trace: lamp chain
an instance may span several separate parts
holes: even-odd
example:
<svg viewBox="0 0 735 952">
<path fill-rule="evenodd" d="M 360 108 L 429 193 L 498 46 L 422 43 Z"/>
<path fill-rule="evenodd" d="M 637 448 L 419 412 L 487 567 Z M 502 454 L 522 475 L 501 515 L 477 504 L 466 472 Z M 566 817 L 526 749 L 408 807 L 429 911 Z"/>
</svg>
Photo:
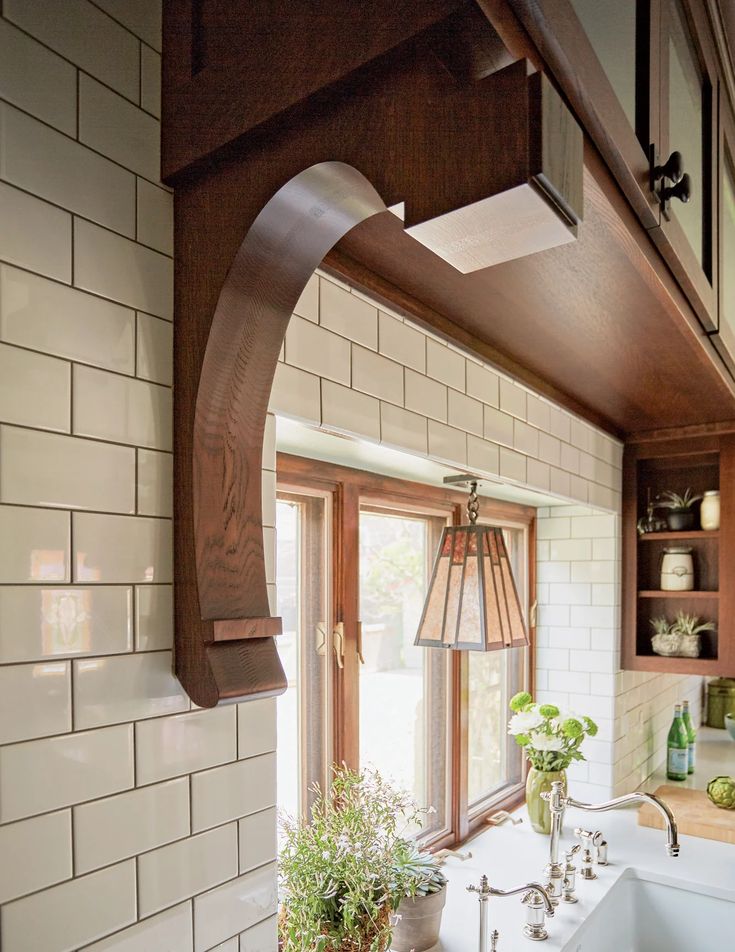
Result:
<svg viewBox="0 0 735 952">
<path fill-rule="evenodd" d="M 467 506 L 467 511 L 470 524 L 475 525 L 477 520 L 479 509 L 479 499 L 476 491 L 477 489 L 477 481 L 472 481 L 470 485 L 470 494 Z"/>
</svg>

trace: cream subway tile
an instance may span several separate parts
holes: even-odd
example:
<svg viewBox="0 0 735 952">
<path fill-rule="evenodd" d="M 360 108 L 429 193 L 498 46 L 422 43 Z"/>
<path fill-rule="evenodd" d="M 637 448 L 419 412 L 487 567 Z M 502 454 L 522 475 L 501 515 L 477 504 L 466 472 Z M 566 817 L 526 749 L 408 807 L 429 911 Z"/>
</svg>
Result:
<svg viewBox="0 0 735 952">
<path fill-rule="evenodd" d="M 574 475 L 570 475 L 570 496 L 579 501 L 588 502 L 588 482 Z"/>
<path fill-rule="evenodd" d="M 552 407 L 550 409 L 549 430 L 552 435 L 563 441 L 568 443 L 570 440 L 571 427 L 570 426 L 571 419 L 568 413 L 560 408 Z"/>
<path fill-rule="evenodd" d="M 559 648 L 572 649 L 580 651 L 588 650 L 590 647 L 590 629 L 581 628 L 550 627 L 549 632 L 549 647 L 554 648 Z"/>
<path fill-rule="evenodd" d="M 551 406 L 545 401 L 531 393 L 527 393 L 527 422 L 542 431 L 549 431 Z"/>
<path fill-rule="evenodd" d="M 612 560 L 608 561 L 593 561 L 573 562 L 571 565 L 571 581 L 578 582 L 603 583 L 613 583 L 616 578 L 616 563 Z"/>
<path fill-rule="evenodd" d="M 263 468 L 273 471 L 276 471 L 276 416 L 272 413 L 267 413 L 266 417 L 263 443 L 262 462 Z"/>
<path fill-rule="evenodd" d="M 542 541 L 537 541 L 536 548 L 536 557 L 538 563 L 550 561 L 550 545 L 549 541 Z"/>
<path fill-rule="evenodd" d="M 192 832 L 198 832 L 271 807 L 276 803 L 276 753 L 268 753 L 195 774 L 191 777 L 192 817 Z"/>
<path fill-rule="evenodd" d="M 429 338 L 427 342 L 427 375 L 459 391 L 465 392 L 466 384 L 465 366 L 466 362 L 464 356 L 433 339 Z"/>
<path fill-rule="evenodd" d="M 542 431 L 539 434 L 539 440 L 538 455 L 541 460 L 553 466 L 560 467 L 561 451 L 561 444 L 559 440 Z"/>
<path fill-rule="evenodd" d="M 173 513 L 173 473 L 172 468 L 173 456 L 167 453 L 138 449 L 137 454 L 137 492 L 138 514 L 171 517 Z"/>
<path fill-rule="evenodd" d="M 549 491 L 550 475 L 550 467 L 545 463 L 529 457 L 527 460 L 527 483 L 537 489 L 545 491 Z"/>
<path fill-rule="evenodd" d="M 191 952 L 193 945 L 192 911 L 191 902 L 185 902 L 123 930 L 106 939 L 84 948 L 81 952 Z"/>
<path fill-rule="evenodd" d="M 111 654 L 132 650 L 132 589 L 123 586 L 86 588 L 80 587 L 66 588 L 33 585 L 23 586 L 0 585 L 0 664 L 50 659 L 81 654 Z"/>
<path fill-rule="evenodd" d="M 610 538 L 608 539 L 596 539 L 592 540 L 593 548 L 591 557 L 595 560 L 611 561 L 617 559 L 618 541 L 616 538 Z"/>
<path fill-rule="evenodd" d="M 514 423 L 514 448 L 528 456 L 537 457 L 539 449 L 538 430 L 515 418 Z"/>
<path fill-rule="evenodd" d="M 586 479 L 591 480 L 595 480 L 595 466 L 598 461 L 591 455 L 585 452 L 580 452 L 579 475 Z"/>
<path fill-rule="evenodd" d="M 274 527 L 276 524 L 276 474 L 269 470 L 263 469 L 261 475 L 262 517 L 264 527 Z"/>
<path fill-rule="evenodd" d="M 276 872 L 275 864 L 270 864 L 242 876 L 194 899 L 195 952 L 205 952 L 234 933 L 241 932 L 274 915 L 277 905 Z"/>
<path fill-rule="evenodd" d="M 526 390 L 509 379 L 500 377 L 499 403 L 500 409 L 518 419 L 525 420 L 527 412 Z"/>
<path fill-rule="evenodd" d="M 565 443 L 561 444 L 560 464 L 562 469 L 574 474 L 578 474 L 580 467 L 580 455 L 579 450 Z"/>
<path fill-rule="evenodd" d="M 41 663 L 0 667 L 0 745 L 63 733 L 71 730 L 71 674 L 69 661 L 45 661 Z"/>
<path fill-rule="evenodd" d="M 486 367 L 468 361 L 466 367 L 466 384 L 467 394 L 494 408 L 499 406 L 499 377 Z"/>
<path fill-rule="evenodd" d="M 544 627 L 555 626 L 565 626 L 569 625 L 569 607 L 556 605 L 539 605 L 539 624 Z"/>
<path fill-rule="evenodd" d="M 167 255 L 173 255 L 173 194 L 168 191 L 141 178 L 137 179 L 137 240 Z"/>
<path fill-rule="evenodd" d="M 561 516 L 542 519 L 539 519 L 537 525 L 537 538 L 542 539 L 569 539 L 571 535 L 571 523 L 569 518 Z"/>
<path fill-rule="evenodd" d="M 584 710 L 586 714 L 596 720 L 597 718 L 614 719 L 615 702 L 614 698 L 591 695 L 583 697 L 578 696 L 574 693 L 570 693 L 569 701 L 573 709 L 578 710 Z"/>
<path fill-rule="evenodd" d="M 141 49 L 141 108 L 159 118 L 161 114 L 161 55 L 147 46 L 142 44 Z"/>
<path fill-rule="evenodd" d="M 169 520 L 151 518 L 82 513 L 74 513 L 74 565 L 75 583 L 151 583 L 155 582 L 170 583 L 172 579 L 172 528 Z"/>
<path fill-rule="evenodd" d="M 544 583 L 540 581 L 538 583 L 536 592 L 538 603 L 545 605 L 549 604 L 549 583 Z"/>
<path fill-rule="evenodd" d="M 507 414 L 501 411 L 485 405 L 484 412 L 484 436 L 488 440 L 511 447 L 514 439 L 513 430 L 513 418 Z"/>
<path fill-rule="evenodd" d="M 617 686 L 617 678 L 616 674 L 610 673 L 591 673 L 591 680 L 590 682 L 591 692 L 598 695 L 613 696 L 618 695 Z M 587 751 L 588 745 L 586 742 L 585 748 Z"/>
<path fill-rule="evenodd" d="M 585 452 L 592 446 L 592 430 L 587 424 L 575 417 L 571 417 L 570 443 L 578 449 Z"/>
<path fill-rule="evenodd" d="M 137 651 L 147 651 L 171 648 L 173 643 L 173 594 L 171 585 L 140 585 L 135 587 L 135 645 Z"/>
<path fill-rule="evenodd" d="M 570 581 L 570 568 L 569 563 L 561 562 L 545 562 L 537 564 L 537 578 L 539 583 L 560 582 L 566 582 Z M 537 523 L 537 529 L 542 524 L 540 519 Z"/>
<path fill-rule="evenodd" d="M 278 945 L 277 917 L 273 916 L 243 932 L 240 936 L 239 952 L 275 952 Z"/>
<path fill-rule="evenodd" d="M 583 516 L 572 518 L 572 537 L 611 538 L 617 537 L 617 521 L 615 516 L 611 515 L 596 515 L 592 516 Z"/>
<path fill-rule="evenodd" d="M 169 386 L 173 383 L 173 328 L 170 322 L 138 312 L 137 323 L 137 364 L 136 373 L 138 377 L 157 383 Z"/>
<path fill-rule="evenodd" d="M 591 604 L 591 585 L 584 583 L 550 583 L 550 604 L 583 605 L 587 606 Z"/>
<path fill-rule="evenodd" d="M 592 604 L 595 606 L 611 606 L 620 604 L 620 591 L 618 585 L 607 583 L 597 583 L 592 585 Z"/>
<path fill-rule="evenodd" d="M 112 17 L 141 39 L 155 50 L 161 53 L 161 36 L 162 30 L 161 15 L 162 3 L 148 0 L 95 0 L 97 6 L 104 10 Z"/>
<path fill-rule="evenodd" d="M 24 190 L 129 237 L 135 236 L 135 176 L 59 132 L 7 105 L 0 105 L 0 174 L 4 180 Z"/>
<path fill-rule="evenodd" d="M 428 431 L 426 418 L 414 413 L 386 403 L 381 403 L 381 442 L 385 444 L 424 455 L 428 454 Z"/>
<path fill-rule="evenodd" d="M 467 434 L 463 431 L 433 420 L 428 420 L 428 429 L 429 454 L 432 458 L 445 461 L 451 464 L 465 466 L 467 461 Z"/>
<path fill-rule="evenodd" d="M 233 937 L 214 947 L 208 952 L 238 952 L 239 948 L 239 936 L 233 936 Z"/>
<path fill-rule="evenodd" d="M 22 508 L 0 505 L 0 579 L 5 584 L 15 584 L 39 582 L 68 582 L 70 578 L 70 517 L 68 513 L 42 509 Z"/>
<path fill-rule="evenodd" d="M 589 693 L 590 687 L 590 674 L 582 672 L 559 670 L 549 671 L 548 680 L 549 690 L 553 692 L 573 692 L 578 695 L 585 695 Z M 581 699 L 579 703 L 579 710 L 583 710 L 589 714 L 589 708 L 585 704 L 585 699 Z"/>
<path fill-rule="evenodd" d="M 263 539 L 264 555 L 266 578 L 266 583 L 275 583 L 276 579 L 275 563 L 276 559 L 276 548 L 275 527 L 263 526 Z"/>
<path fill-rule="evenodd" d="M 561 496 L 569 496 L 570 488 L 570 478 L 569 474 L 553 466 L 550 469 L 550 491 Z"/>
<path fill-rule="evenodd" d="M 136 753 L 137 781 L 139 785 L 155 782 L 200 770 L 237 759 L 236 709 L 233 705 L 140 722 L 136 724 Z"/>
<path fill-rule="evenodd" d="M 319 322 L 319 296 L 320 278 L 316 272 L 309 279 L 294 308 L 294 314 L 311 321 L 317 325 Z"/>
<path fill-rule="evenodd" d="M 0 498 L 6 503 L 133 513 L 135 504 L 135 450 L 87 440 L 7 426 L 0 426 Z"/>
<path fill-rule="evenodd" d="M 189 709 L 190 701 L 172 672 L 172 658 L 170 650 L 81 660 L 74 661 L 74 700 L 75 728 L 83 729 L 182 712 Z"/>
<path fill-rule="evenodd" d="M 467 438 L 467 462 L 469 467 L 482 473 L 497 474 L 499 470 L 499 450 L 497 446 L 486 440 L 477 438 L 470 434 Z"/>
<path fill-rule="evenodd" d="M 237 705 L 238 713 L 238 759 L 244 759 L 275 750 L 277 737 L 276 718 L 276 704 L 274 699 L 262 699 L 243 702 Z"/>
<path fill-rule="evenodd" d="M 71 215 L 57 208 L 0 181 L 0 259 L 67 283 L 71 282 Z"/>
<path fill-rule="evenodd" d="M 74 400 L 72 425 L 75 434 L 94 438 L 164 450 L 172 450 L 172 391 L 165 387 L 87 367 L 75 366 L 73 374 Z"/>
<path fill-rule="evenodd" d="M 132 310 L 7 265 L 0 265 L 0 338 L 4 341 L 85 363 L 93 364 L 123 373 L 134 374 L 135 315 Z"/>
<path fill-rule="evenodd" d="M 74 286 L 80 288 L 168 320 L 173 317 L 173 266 L 170 258 L 82 219 L 74 219 Z"/>
<path fill-rule="evenodd" d="M 137 100 L 139 89 L 139 45 L 134 37 L 93 5 L 85 0 L 65 0 L 64 16 L 58 16 L 57 11 L 42 0 L 5 0 L 3 14 L 24 30 L 87 72 L 97 77 L 130 99 Z"/>
<path fill-rule="evenodd" d="M 232 823 L 160 848 L 137 857 L 138 877 L 139 915 L 144 917 L 215 886 L 238 875 L 238 861 L 237 824 Z"/>
<path fill-rule="evenodd" d="M 4 903 L 24 895 L 55 884 L 72 876 L 71 813 L 66 810 L 0 826 L 0 855 L 7 860 L 0 864 L 0 902 Z"/>
<path fill-rule="evenodd" d="M 572 606 L 571 611 L 572 625 L 576 626 L 604 628 L 613 628 L 617 625 L 618 621 L 617 613 L 615 607 L 610 607 Z"/>
<path fill-rule="evenodd" d="M 526 463 L 526 457 L 519 453 L 501 446 L 500 451 L 500 475 L 521 483 L 525 483 L 527 478 Z"/>
<path fill-rule="evenodd" d="M 380 401 L 374 397 L 350 389 L 324 379 L 321 384 L 322 392 L 322 423 L 324 427 L 351 434 L 356 434 L 380 442 Z"/>
<path fill-rule="evenodd" d="M 79 875 L 182 838 L 189 834 L 189 786 L 187 778 L 180 778 L 74 807 L 74 840 L 75 874 Z"/>
<path fill-rule="evenodd" d="M 73 137 L 76 133 L 76 68 L 16 28 L 7 19 L 0 19 L 0 88 L 4 99 Z"/>
<path fill-rule="evenodd" d="M 276 370 L 270 397 L 269 411 L 305 421 L 321 423 L 320 377 L 285 364 L 279 363 Z M 264 450 L 264 461 L 267 456 Z"/>
<path fill-rule="evenodd" d="M 570 666 L 570 653 L 567 649 L 543 648 L 537 648 L 536 655 L 536 662 L 539 667 L 548 671 L 560 670 L 563 671 L 569 670 Z"/>
<path fill-rule="evenodd" d="M 620 642 L 620 633 L 617 628 L 605 627 L 593 627 L 590 631 L 590 645 L 592 649 L 602 652 L 614 652 L 619 648 Z"/>
<path fill-rule="evenodd" d="M 426 372 L 426 338 L 420 331 L 381 310 L 379 314 L 379 352 L 385 356 L 408 368 L 415 370 L 422 374 Z"/>
<path fill-rule="evenodd" d="M 326 271 L 321 268 L 316 268 L 315 274 L 320 278 L 328 281 L 348 291 L 352 291 L 351 286 L 346 282 L 342 280 L 335 275 Z"/>
<path fill-rule="evenodd" d="M 442 422 L 446 423 L 448 416 L 448 393 L 445 385 L 407 368 L 405 374 L 405 405 L 407 409 Z"/>
<path fill-rule="evenodd" d="M 285 342 L 287 363 L 293 367 L 330 379 L 348 386 L 350 385 L 350 342 L 344 338 L 297 316 L 293 316 L 289 324 Z"/>
<path fill-rule="evenodd" d="M 483 407 L 481 403 L 454 390 L 449 390 L 448 412 L 448 421 L 450 425 L 482 437 L 484 432 L 483 425 Z"/>
<path fill-rule="evenodd" d="M 9 904 L 3 908 L 2 923 L 2 944 L 4 949 L 31 952 L 72 952 L 79 947 L 134 922 L 136 917 L 135 866 L 133 859 L 87 876 L 58 885 Z"/>
<path fill-rule="evenodd" d="M 64 432 L 70 431 L 70 411 L 71 387 L 70 366 L 66 361 L 28 351 L 6 344 L 0 344 L 0 421 Z"/>
<path fill-rule="evenodd" d="M 21 743 L 0 748 L 0 823 L 54 810 L 82 801 L 111 794 L 133 786 L 133 725 L 123 725 L 110 728 Z"/>
<path fill-rule="evenodd" d="M 238 825 L 239 837 L 239 872 L 243 873 L 255 868 L 275 861 L 277 850 L 276 836 L 277 828 L 276 808 L 272 808 L 259 813 L 253 814 L 239 821 Z"/>
<path fill-rule="evenodd" d="M 355 345 L 352 349 L 352 387 L 356 389 L 397 405 L 402 405 L 404 400 L 404 391 L 403 368 L 398 364 L 366 349 Z"/>
<path fill-rule="evenodd" d="M 377 307 L 328 281 L 320 280 L 320 325 L 372 350 L 377 350 L 378 342 L 378 314 Z"/>
</svg>

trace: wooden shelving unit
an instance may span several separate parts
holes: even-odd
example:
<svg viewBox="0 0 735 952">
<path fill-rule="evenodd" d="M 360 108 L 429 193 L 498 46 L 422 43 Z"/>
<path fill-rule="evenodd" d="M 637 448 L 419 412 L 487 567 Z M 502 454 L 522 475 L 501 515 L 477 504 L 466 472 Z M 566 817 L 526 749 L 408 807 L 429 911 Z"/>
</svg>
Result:
<svg viewBox="0 0 735 952">
<path fill-rule="evenodd" d="M 623 639 L 622 662 L 624 669 L 682 674 L 689 673 L 732 675 L 735 671 L 735 486 L 735 436 L 710 434 L 704 436 L 654 439 L 648 442 L 634 442 L 626 447 L 624 466 L 623 551 Z M 696 493 L 719 488 L 721 497 L 721 522 L 719 531 L 663 531 L 639 536 L 636 528 L 639 517 L 645 515 L 649 489 L 653 498 L 665 490 L 684 491 L 688 486 Z M 715 631 L 703 633 L 700 658 L 661 657 L 653 652 L 651 619 L 662 616 L 673 620 L 680 610 L 715 623 Z M 686 592 L 661 591 L 660 586 L 660 560 L 666 546 L 678 543 L 691 545 L 695 569 L 695 590 Z"/>
</svg>

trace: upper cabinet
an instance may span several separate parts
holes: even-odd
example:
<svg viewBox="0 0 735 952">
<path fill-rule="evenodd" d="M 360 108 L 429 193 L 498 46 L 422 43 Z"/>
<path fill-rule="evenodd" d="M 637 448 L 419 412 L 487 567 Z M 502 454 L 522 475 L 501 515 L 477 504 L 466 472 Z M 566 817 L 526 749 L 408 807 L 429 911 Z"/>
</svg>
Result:
<svg viewBox="0 0 735 952">
<path fill-rule="evenodd" d="M 712 342 L 735 377 L 735 119 L 725 96 L 721 94 L 720 102 L 718 189 L 719 245 L 719 325 L 717 334 L 712 335 Z"/>
</svg>

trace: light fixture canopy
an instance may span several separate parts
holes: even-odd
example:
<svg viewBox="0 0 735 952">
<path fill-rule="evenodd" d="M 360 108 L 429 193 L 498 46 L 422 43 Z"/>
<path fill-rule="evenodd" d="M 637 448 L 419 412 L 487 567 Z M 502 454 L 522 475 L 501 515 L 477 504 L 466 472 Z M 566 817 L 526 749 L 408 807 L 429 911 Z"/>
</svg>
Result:
<svg viewBox="0 0 735 952">
<path fill-rule="evenodd" d="M 470 484 L 470 495 L 467 507 L 469 524 L 444 528 L 442 534 L 415 642 L 419 646 L 485 651 L 529 645 L 525 623 L 501 527 L 476 524 L 479 507 L 476 477 L 446 477 L 445 482 Z"/>
</svg>

